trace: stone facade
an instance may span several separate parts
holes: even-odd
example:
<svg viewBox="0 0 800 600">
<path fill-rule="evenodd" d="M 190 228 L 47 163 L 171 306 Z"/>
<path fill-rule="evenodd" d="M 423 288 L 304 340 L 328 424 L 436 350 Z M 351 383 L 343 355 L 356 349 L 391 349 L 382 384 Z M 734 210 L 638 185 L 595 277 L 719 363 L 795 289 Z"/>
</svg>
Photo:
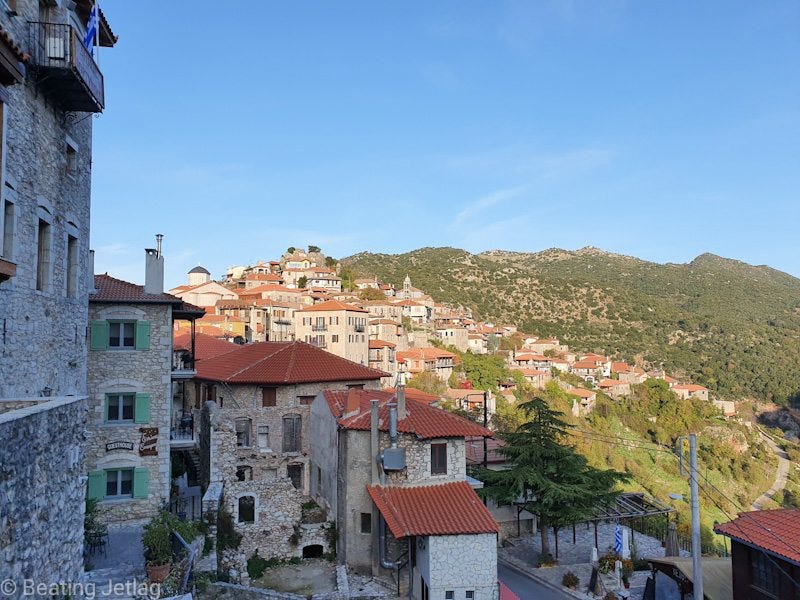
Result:
<svg viewBox="0 0 800 600">
<path fill-rule="evenodd" d="M 92 119 L 77 113 L 66 113 L 36 89 L 34 78 L 29 74 L 25 82 L 3 88 L 8 100 L 0 102 L 4 127 L 0 189 L 0 259 L 16 265 L 16 274 L 0 284 L 0 323 L 4 332 L 0 339 L 0 398 L 51 395 L 86 394 L 86 305 L 92 274 L 89 244 L 92 131 Z M 0 26 L 27 52 L 30 37 L 28 21 L 44 21 L 38 0 L 17 0 L 15 17 L 6 10 L 0 11 Z M 65 8 L 49 7 L 46 17 L 50 22 L 69 22 L 69 13 Z M 38 247 L 40 232 L 47 249 L 41 266 L 42 282 L 37 287 Z M 72 254 L 72 267 L 68 266 L 68 253 Z M 68 291 L 68 272 L 73 278 Z"/>
<path fill-rule="evenodd" d="M 466 598 L 466 591 L 474 591 L 473 597 L 477 600 L 497 600 L 499 593 L 496 581 L 497 563 L 496 538 L 495 534 L 476 534 L 452 536 L 433 536 L 418 538 L 416 542 L 416 564 L 413 575 L 413 598 L 445 598 L 448 591 L 454 592 L 454 598 Z M 422 589 L 426 581 L 428 586 L 428 594 L 423 596 Z"/>
<path fill-rule="evenodd" d="M 151 518 L 168 501 L 170 492 L 170 436 L 172 389 L 171 377 L 172 357 L 172 307 L 168 304 L 125 304 L 90 302 L 89 315 L 92 323 L 110 320 L 127 320 L 149 323 L 149 343 L 147 349 L 113 349 L 91 350 L 89 354 L 89 383 L 87 456 L 90 485 L 93 477 L 105 477 L 108 471 L 123 469 L 141 473 L 138 484 L 146 477 L 146 490 L 134 489 L 131 497 L 117 499 L 106 495 L 104 481 L 99 506 L 105 519 L 112 522 Z M 107 398 L 119 394 L 135 395 L 136 401 L 134 419 L 121 422 L 108 420 Z M 150 456 L 141 446 L 144 437 L 149 437 L 155 442 L 148 444 L 156 451 Z"/>
<path fill-rule="evenodd" d="M 333 310 L 324 306 L 328 303 L 323 303 L 319 311 L 315 305 L 296 312 L 294 317 L 295 339 L 319 346 L 336 355 L 362 365 L 368 365 L 368 339 L 367 324 L 369 317 L 367 312 L 354 306 L 340 310 Z"/>
<path fill-rule="evenodd" d="M 86 403 L 84 396 L 52 399 L 0 414 L 0 496 L 0 573 L 4 579 L 9 577 L 20 589 L 25 578 L 44 583 L 78 582 L 83 570 L 83 521 L 85 492 L 83 444 Z M 10 598 L 23 597 L 11 592 Z"/>
</svg>

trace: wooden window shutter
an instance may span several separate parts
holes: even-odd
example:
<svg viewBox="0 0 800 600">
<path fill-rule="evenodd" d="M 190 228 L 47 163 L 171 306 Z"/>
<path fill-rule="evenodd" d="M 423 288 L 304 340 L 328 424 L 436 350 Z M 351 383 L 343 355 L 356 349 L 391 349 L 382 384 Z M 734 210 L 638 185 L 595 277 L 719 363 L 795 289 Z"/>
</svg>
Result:
<svg viewBox="0 0 800 600">
<path fill-rule="evenodd" d="M 104 470 L 99 470 L 97 471 L 93 471 L 88 474 L 87 493 L 88 499 L 103 500 L 106 493 L 106 485 L 107 475 Z"/>
<path fill-rule="evenodd" d="M 150 323 L 146 321 L 136 321 L 135 344 L 135 350 L 149 350 L 150 344 Z"/>
<path fill-rule="evenodd" d="M 104 350 L 108 349 L 109 335 L 109 323 L 105 320 L 100 320 L 96 321 L 92 321 L 90 328 L 90 350 Z"/>
<path fill-rule="evenodd" d="M 149 490 L 149 468 L 138 467 L 134 469 L 133 486 L 133 498 L 147 498 Z"/>
<path fill-rule="evenodd" d="M 277 404 L 277 388 L 271 387 L 262 387 L 262 407 L 275 407 Z"/>
<path fill-rule="evenodd" d="M 134 423 L 148 423 L 150 420 L 150 395 L 145 393 L 135 393 Z"/>
</svg>

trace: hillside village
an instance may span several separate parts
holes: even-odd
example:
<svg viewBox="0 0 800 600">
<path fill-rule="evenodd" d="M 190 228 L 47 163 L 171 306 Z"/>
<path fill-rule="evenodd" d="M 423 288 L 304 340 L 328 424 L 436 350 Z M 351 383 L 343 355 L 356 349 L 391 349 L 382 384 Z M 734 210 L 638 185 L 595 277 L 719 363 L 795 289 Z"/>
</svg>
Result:
<svg viewBox="0 0 800 600">
<path fill-rule="evenodd" d="M 249 265 L 232 266 L 218 279 L 200 265 L 190 270 L 185 284 L 165 289 L 166 236 L 157 233 L 140 258 L 143 284 L 96 272 L 89 230 L 92 201 L 92 118 L 105 109 L 104 81 L 95 51 L 113 49 L 119 39 L 96 2 L 15 0 L 0 10 L 0 202 L 0 598 L 43 598 L 343 600 L 516 600 L 532 598 L 640 599 L 659 586 L 673 596 L 695 593 L 687 552 L 683 465 L 667 444 L 696 428 L 706 435 L 699 449 L 709 513 L 694 535 L 694 558 L 709 563 L 709 599 L 793 598 L 800 567 L 800 492 L 797 480 L 797 448 L 737 417 L 737 404 L 651 364 L 632 363 L 507 324 L 481 321 L 466 307 L 437 302 L 407 274 L 401 286 L 358 276 L 313 246 Z M 588 480 L 566 484 L 589 509 L 578 512 L 567 502 L 555 503 L 558 514 L 539 512 L 529 484 L 499 499 L 486 493 L 490 481 L 518 468 L 510 450 L 508 416 L 531 417 L 516 407 L 536 404 L 549 422 L 538 442 L 522 450 L 551 450 L 530 478 L 548 473 Z M 502 366 L 476 375 L 475 360 Z"/>
</svg>

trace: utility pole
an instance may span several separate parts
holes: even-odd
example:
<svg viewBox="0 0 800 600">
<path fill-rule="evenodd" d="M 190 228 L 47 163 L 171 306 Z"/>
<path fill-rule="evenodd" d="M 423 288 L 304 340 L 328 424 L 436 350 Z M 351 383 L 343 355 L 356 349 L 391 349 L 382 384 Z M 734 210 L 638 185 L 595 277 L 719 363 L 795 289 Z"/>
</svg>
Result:
<svg viewBox="0 0 800 600">
<path fill-rule="evenodd" d="M 483 427 L 488 429 L 488 404 L 489 390 L 484 391 L 483 406 Z M 488 443 L 485 435 L 483 438 L 483 467 L 488 469 Z"/>
<path fill-rule="evenodd" d="M 693 591 L 693 598 L 696 600 L 704 600 L 703 588 L 701 556 L 700 517 L 698 483 L 698 476 L 696 444 L 696 434 L 689 434 L 690 460 L 690 491 L 691 513 L 692 537 Z"/>
</svg>

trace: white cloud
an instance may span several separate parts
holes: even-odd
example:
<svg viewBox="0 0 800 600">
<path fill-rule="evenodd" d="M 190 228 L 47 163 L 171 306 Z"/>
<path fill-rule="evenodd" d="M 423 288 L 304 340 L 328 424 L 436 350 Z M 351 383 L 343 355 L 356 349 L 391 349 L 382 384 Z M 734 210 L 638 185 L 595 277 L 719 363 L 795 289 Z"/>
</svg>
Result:
<svg viewBox="0 0 800 600">
<path fill-rule="evenodd" d="M 498 190 L 471 202 L 465 205 L 463 209 L 456 215 L 451 225 L 457 228 L 483 211 L 500 203 L 518 197 L 526 191 L 528 186 L 517 186 L 519 187 Z"/>
</svg>

